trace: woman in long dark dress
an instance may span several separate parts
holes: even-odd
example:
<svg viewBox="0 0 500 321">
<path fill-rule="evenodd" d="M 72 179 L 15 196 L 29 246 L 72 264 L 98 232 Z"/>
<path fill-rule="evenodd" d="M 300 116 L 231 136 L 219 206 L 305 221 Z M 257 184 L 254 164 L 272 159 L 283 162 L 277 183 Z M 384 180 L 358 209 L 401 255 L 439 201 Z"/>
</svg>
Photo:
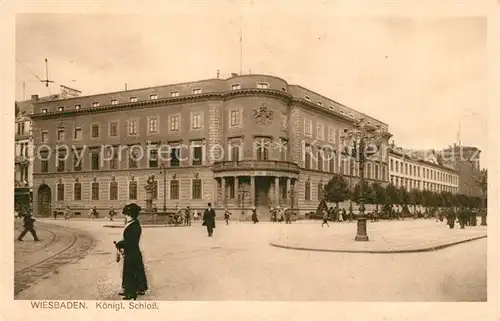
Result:
<svg viewBox="0 0 500 321">
<path fill-rule="evenodd" d="M 123 266 L 122 285 L 124 292 L 119 294 L 124 295 L 123 300 L 135 300 L 138 294 L 144 294 L 148 287 L 142 256 L 139 245 L 142 229 L 138 220 L 138 216 L 141 209 L 137 204 L 133 203 L 124 207 L 123 213 L 127 218 L 127 223 L 123 233 L 123 240 L 115 243 L 117 249 L 123 253 Z"/>
</svg>

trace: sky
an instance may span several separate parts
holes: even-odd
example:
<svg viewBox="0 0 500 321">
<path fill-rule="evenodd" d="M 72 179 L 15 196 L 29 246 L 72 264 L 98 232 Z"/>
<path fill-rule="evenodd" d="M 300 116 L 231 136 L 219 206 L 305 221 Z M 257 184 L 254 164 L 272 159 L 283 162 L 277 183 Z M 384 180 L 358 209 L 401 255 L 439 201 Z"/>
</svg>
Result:
<svg viewBox="0 0 500 321">
<path fill-rule="evenodd" d="M 45 79 L 45 57 L 49 62 L 49 79 L 56 81 L 50 88 L 51 93 L 57 93 L 61 84 L 81 90 L 84 95 L 123 90 L 126 82 L 129 89 L 214 78 L 218 69 L 224 79 L 234 72 L 253 73 L 269 74 L 283 78 L 289 83 L 303 86 L 387 123 L 396 145 L 413 149 L 430 148 L 441 149 L 457 142 L 459 122 L 461 143 L 482 149 L 481 167 L 486 167 L 487 149 L 487 55 L 486 20 L 480 17 L 424 18 L 413 17 L 389 18 L 332 17 L 313 15 L 258 14 L 249 12 L 248 14 L 222 15 L 179 14 L 173 15 L 110 15 L 30 14 L 18 15 L 16 21 L 16 101 L 33 94 L 46 95 L 48 91 L 33 74 Z"/>
</svg>

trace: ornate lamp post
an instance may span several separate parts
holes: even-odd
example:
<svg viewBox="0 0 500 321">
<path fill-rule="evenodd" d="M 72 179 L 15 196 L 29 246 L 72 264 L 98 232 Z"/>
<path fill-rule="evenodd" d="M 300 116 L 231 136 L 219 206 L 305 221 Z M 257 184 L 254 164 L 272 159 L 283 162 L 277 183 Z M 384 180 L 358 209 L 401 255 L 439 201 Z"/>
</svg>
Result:
<svg viewBox="0 0 500 321">
<path fill-rule="evenodd" d="M 166 214 L 166 174 L 167 176 L 166 168 L 164 163 L 161 163 L 160 166 L 160 175 L 163 175 L 163 210 L 163 214 Z"/>
<path fill-rule="evenodd" d="M 360 187 L 359 210 L 359 214 L 357 218 L 357 234 L 354 241 L 368 241 L 369 239 L 367 232 L 367 220 L 364 213 L 365 209 L 364 202 L 364 167 L 368 157 L 375 155 L 378 151 L 382 143 L 383 133 L 378 125 L 376 128 L 365 123 L 364 119 L 361 119 L 354 124 L 352 129 L 345 129 L 342 138 L 343 149 L 342 154 L 358 162 L 359 164 Z"/>
</svg>

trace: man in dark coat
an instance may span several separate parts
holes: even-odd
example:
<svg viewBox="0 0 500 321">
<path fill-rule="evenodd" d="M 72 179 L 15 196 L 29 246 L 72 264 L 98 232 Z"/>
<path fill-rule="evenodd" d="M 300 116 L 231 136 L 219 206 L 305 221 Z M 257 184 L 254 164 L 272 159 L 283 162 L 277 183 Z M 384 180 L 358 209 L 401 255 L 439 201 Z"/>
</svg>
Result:
<svg viewBox="0 0 500 321">
<path fill-rule="evenodd" d="M 258 223 L 259 221 L 257 215 L 256 209 L 254 206 L 252 209 L 252 220 L 254 224 Z"/>
<path fill-rule="evenodd" d="M 28 211 L 23 217 L 24 229 L 17 239 L 19 241 L 23 241 L 23 237 L 29 232 L 31 233 L 33 237 L 35 242 L 39 242 L 41 240 L 37 237 L 35 229 L 34 228 L 34 224 L 35 220 Z"/>
<path fill-rule="evenodd" d="M 203 223 L 202 225 L 207 227 L 208 236 L 212 238 L 213 232 L 214 227 L 215 229 L 215 217 L 216 215 L 214 210 L 211 206 L 211 203 L 208 203 L 208 208 L 204 210 L 203 219 Z"/>
<path fill-rule="evenodd" d="M 127 224 L 123 233 L 123 240 L 115 243 L 116 248 L 122 252 L 124 258 L 123 261 L 123 266 L 122 285 L 124 292 L 119 294 L 124 296 L 123 300 L 135 300 L 138 294 L 142 295 L 148 288 L 147 280 L 145 272 L 145 268 L 143 262 L 142 254 L 139 247 L 139 243 L 142 231 L 138 218 L 139 213 L 141 209 L 138 205 L 132 203 L 125 206 L 122 213 L 127 217 Z"/>
</svg>

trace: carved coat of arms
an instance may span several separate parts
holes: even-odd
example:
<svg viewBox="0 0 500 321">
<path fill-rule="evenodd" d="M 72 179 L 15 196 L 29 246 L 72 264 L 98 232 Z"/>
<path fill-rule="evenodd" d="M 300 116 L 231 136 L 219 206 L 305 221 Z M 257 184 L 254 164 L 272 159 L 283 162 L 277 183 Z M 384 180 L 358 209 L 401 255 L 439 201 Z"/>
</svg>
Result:
<svg viewBox="0 0 500 321">
<path fill-rule="evenodd" d="M 264 103 L 258 108 L 254 108 L 253 111 L 253 117 L 257 123 L 266 125 L 271 123 L 273 118 L 274 111 L 267 107 L 268 106 Z"/>
</svg>

